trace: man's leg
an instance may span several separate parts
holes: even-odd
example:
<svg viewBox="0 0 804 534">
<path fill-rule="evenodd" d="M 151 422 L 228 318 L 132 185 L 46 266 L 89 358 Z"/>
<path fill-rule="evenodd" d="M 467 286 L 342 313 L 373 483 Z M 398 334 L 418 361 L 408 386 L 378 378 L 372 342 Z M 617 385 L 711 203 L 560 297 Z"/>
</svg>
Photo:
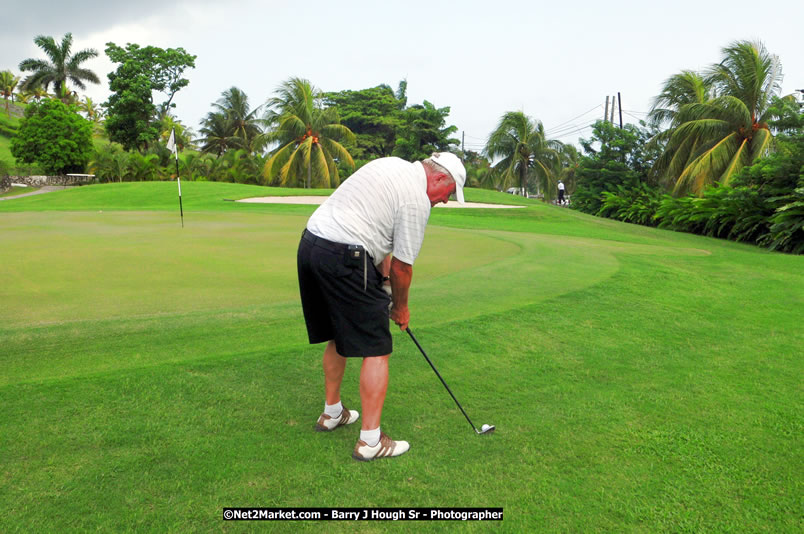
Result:
<svg viewBox="0 0 804 534">
<path fill-rule="evenodd" d="M 354 423 L 359 417 L 359 412 L 344 407 L 340 399 L 340 388 L 346 365 L 346 358 L 337 353 L 335 342 L 330 340 L 325 349 L 323 359 L 323 366 L 325 378 L 325 392 L 326 400 L 324 413 L 319 418 L 316 424 L 316 431 L 330 431 L 340 426 Z"/>
<path fill-rule="evenodd" d="M 323 366 L 325 378 L 325 385 L 326 403 L 330 405 L 337 404 L 340 400 L 340 388 L 346 365 L 346 358 L 337 353 L 336 346 L 334 340 L 330 340 L 325 349 L 323 359 Z"/>
<path fill-rule="evenodd" d="M 364 358 L 361 370 L 360 383 L 360 391 L 363 415 L 362 430 L 373 430 L 380 427 L 380 421 L 388 384 L 388 360 L 390 355 Z"/>
<path fill-rule="evenodd" d="M 361 371 L 360 388 L 362 407 L 364 416 L 359 440 L 356 444 L 352 455 L 355 460 L 368 461 L 378 458 L 399 456 L 409 450 L 409 443 L 405 441 L 394 441 L 380 430 L 380 421 L 388 384 L 388 363 L 389 355 L 364 358 Z"/>
</svg>

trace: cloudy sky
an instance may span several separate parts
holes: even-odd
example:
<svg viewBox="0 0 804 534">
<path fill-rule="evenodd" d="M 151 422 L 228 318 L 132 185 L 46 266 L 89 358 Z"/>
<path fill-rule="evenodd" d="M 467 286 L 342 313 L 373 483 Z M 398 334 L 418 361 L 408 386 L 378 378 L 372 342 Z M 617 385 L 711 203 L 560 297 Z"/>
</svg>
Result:
<svg viewBox="0 0 804 534">
<path fill-rule="evenodd" d="M 684 69 L 700 70 L 721 59 L 721 48 L 736 40 L 759 40 L 782 60 L 784 95 L 804 88 L 804 60 L 801 22 L 804 9 L 800 0 L 778 0 L 769 5 L 746 1 L 679 0 L 659 3 L 627 0 L 558 2 L 528 1 L 418 1 L 393 2 L 358 0 L 290 2 L 248 0 L 132 1 L 86 0 L 59 2 L 48 0 L 44 6 L 15 2 L 3 8 L 5 28 L 0 36 L 0 70 L 9 69 L 19 75 L 18 63 L 28 57 L 45 58 L 33 42 L 34 35 L 45 34 L 60 40 L 66 32 L 74 33 L 74 49 L 95 48 L 101 56 L 86 63 L 103 81 L 82 93 L 103 102 L 108 96 L 106 75 L 114 66 L 103 53 L 107 41 L 182 48 L 197 56 L 196 69 L 186 72 L 191 84 L 175 96 L 177 117 L 197 131 L 199 122 L 223 90 L 235 85 L 247 93 L 253 105 L 261 105 L 281 82 L 293 76 L 306 78 L 323 91 L 353 90 L 387 84 L 395 88 L 400 80 L 408 79 L 408 104 L 430 101 L 438 107 L 450 106 L 449 122 L 465 134 L 466 148 L 480 149 L 504 112 L 517 110 L 543 121 L 549 136 L 569 143 L 590 134 L 589 124 L 602 116 L 606 95 L 622 94 L 625 123 L 643 118 L 665 78 Z"/>
</svg>

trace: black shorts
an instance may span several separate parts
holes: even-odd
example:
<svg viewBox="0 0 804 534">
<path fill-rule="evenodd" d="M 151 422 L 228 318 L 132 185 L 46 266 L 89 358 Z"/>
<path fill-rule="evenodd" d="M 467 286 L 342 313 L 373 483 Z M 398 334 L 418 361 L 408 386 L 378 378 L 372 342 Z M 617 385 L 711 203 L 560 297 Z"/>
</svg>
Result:
<svg viewBox="0 0 804 534">
<path fill-rule="evenodd" d="M 300 241 L 297 258 L 299 286 L 303 310 L 310 344 L 314 344 L 335 339 L 337 353 L 345 357 L 365 357 L 386 355 L 392 353 L 392 341 L 389 325 L 389 310 L 390 298 L 382 288 L 382 277 L 369 256 L 365 263 L 365 290 L 364 285 L 364 263 L 347 260 L 348 245 L 336 243 L 320 238 L 305 230 Z"/>
</svg>

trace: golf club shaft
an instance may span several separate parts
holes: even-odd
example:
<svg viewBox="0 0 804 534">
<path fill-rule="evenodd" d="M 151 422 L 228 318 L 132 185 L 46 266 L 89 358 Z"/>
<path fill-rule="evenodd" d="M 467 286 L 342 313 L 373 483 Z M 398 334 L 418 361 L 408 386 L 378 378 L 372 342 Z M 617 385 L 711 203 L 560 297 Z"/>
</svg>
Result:
<svg viewBox="0 0 804 534">
<path fill-rule="evenodd" d="M 440 380 L 473 429 L 477 432 L 477 429 L 468 416 L 451 390 L 429 358 L 426 353 L 413 334 L 410 328 L 406 328 L 406 332 L 407 332 L 422 354 L 428 363 Z"/>
</svg>

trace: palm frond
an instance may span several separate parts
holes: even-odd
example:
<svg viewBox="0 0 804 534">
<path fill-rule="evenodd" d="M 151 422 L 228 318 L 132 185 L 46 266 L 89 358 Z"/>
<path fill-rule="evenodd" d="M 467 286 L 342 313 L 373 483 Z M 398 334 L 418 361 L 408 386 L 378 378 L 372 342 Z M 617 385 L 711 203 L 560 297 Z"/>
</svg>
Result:
<svg viewBox="0 0 804 534">
<path fill-rule="evenodd" d="M 731 133 L 697 157 L 688 165 L 679 177 L 674 190 L 677 193 L 685 189 L 689 190 L 698 195 L 702 194 L 705 187 L 714 183 L 715 179 L 721 175 L 724 168 L 732 158 L 738 144 L 739 139 L 737 133 Z"/>
<path fill-rule="evenodd" d="M 737 172 L 745 165 L 747 157 L 749 141 L 748 139 L 742 139 L 736 152 L 720 177 L 719 182 L 723 185 L 727 185 L 736 172 Z"/>
</svg>

